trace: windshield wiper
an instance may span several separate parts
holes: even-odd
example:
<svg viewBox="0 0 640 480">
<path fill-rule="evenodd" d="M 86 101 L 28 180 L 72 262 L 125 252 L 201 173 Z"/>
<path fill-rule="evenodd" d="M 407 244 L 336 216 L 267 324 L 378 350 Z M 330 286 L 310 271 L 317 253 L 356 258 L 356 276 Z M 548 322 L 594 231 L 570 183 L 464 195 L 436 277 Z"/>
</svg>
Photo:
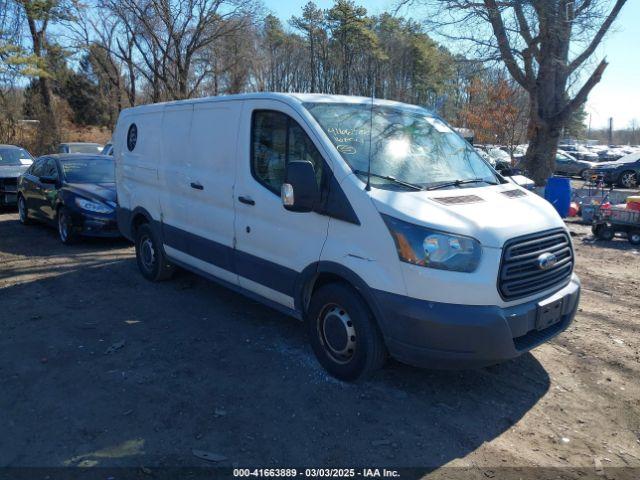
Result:
<svg viewBox="0 0 640 480">
<path fill-rule="evenodd" d="M 497 185 L 497 183 L 488 181 L 484 179 L 480 178 L 471 179 L 463 180 L 459 179 L 457 180 L 436 185 L 426 188 L 426 190 L 435 190 L 449 187 L 475 183 L 487 183 L 491 185 Z"/>
<path fill-rule="evenodd" d="M 416 190 L 421 191 L 425 189 L 421 186 L 396 179 L 395 177 L 378 174 L 371 172 L 370 175 L 374 177 L 387 180 L 392 182 L 395 184 L 399 185 Z M 365 176 L 369 175 L 369 172 L 360 170 L 353 170 L 355 174 L 363 175 Z"/>
</svg>

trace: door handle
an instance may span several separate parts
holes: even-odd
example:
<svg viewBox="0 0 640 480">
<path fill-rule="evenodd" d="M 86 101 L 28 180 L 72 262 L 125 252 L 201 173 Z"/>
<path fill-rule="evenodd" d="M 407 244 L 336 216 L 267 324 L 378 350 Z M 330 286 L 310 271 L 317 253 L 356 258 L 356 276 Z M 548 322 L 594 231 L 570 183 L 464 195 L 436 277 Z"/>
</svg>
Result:
<svg viewBox="0 0 640 480">
<path fill-rule="evenodd" d="M 199 190 L 203 190 L 204 188 L 202 184 L 195 182 L 191 182 L 190 186 L 194 189 Z"/>
<path fill-rule="evenodd" d="M 255 201 L 249 197 L 243 196 L 238 197 L 238 199 L 241 203 L 253 206 L 254 204 L 255 206 Z"/>
</svg>

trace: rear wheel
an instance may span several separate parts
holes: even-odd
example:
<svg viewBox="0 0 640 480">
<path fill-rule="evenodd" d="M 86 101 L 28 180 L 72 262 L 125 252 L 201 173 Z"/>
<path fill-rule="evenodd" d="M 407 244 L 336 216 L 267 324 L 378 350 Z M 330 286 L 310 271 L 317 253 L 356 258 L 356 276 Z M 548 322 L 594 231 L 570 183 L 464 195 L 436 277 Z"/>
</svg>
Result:
<svg viewBox="0 0 640 480">
<path fill-rule="evenodd" d="M 57 218 L 58 231 L 58 235 L 60 240 L 63 244 L 68 245 L 75 243 L 77 241 L 78 237 L 74 230 L 72 219 L 65 207 L 61 207 L 58 211 Z"/>
<path fill-rule="evenodd" d="M 340 283 L 332 283 L 321 287 L 314 294 L 311 300 L 308 313 L 307 324 L 310 342 L 316 356 L 323 367 L 333 376 L 344 381 L 353 381 L 367 378 L 384 365 L 387 354 L 382 335 L 369 309 L 361 297 L 348 285 Z"/>
<path fill-rule="evenodd" d="M 20 223 L 24 225 L 28 225 L 32 223 L 32 220 L 29 218 L 28 209 L 25 198 L 21 195 L 19 195 L 18 200 L 18 209 L 19 219 Z"/>
<path fill-rule="evenodd" d="M 628 241 L 633 245 L 640 245 L 640 230 L 636 229 L 637 230 L 632 230 L 628 232 Z"/>
<path fill-rule="evenodd" d="M 138 226 L 136 233 L 135 245 L 136 253 L 136 258 L 139 269 L 144 277 L 149 280 L 154 282 L 169 279 L 174 273 L 175 267 L 169 263 L 157 237 L 148 223 Z"/>
<path fill-rule="evenodd" d="M 637 174 L 633 171 L 625 171 L 620 175 L 619 180 L 619 186 L 626 188 L 634 188 L 637 184 Z"/>
</svg>

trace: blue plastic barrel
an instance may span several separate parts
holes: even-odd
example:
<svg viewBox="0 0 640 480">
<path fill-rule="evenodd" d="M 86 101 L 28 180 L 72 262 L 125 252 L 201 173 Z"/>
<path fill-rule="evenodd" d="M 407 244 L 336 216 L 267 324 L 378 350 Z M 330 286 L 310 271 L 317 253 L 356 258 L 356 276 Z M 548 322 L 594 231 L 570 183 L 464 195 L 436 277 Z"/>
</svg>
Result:
<svg viewBox="0 0 640 480">
<path fill-rule="evenodd" d="M 568 215 L 571 199 L 571 188 L 570 179 L 557 177 L 552 177 L 548 179 L 545 191 L 545 199 L 553 205 L 562 218 L 566 218 Z"/>
</svg>

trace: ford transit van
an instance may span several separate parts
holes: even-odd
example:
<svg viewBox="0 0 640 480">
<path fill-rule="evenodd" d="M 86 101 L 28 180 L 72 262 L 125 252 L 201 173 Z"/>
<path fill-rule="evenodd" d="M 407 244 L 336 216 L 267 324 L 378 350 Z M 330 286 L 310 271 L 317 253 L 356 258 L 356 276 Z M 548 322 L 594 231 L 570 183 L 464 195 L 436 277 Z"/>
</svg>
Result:
<svg viewBox="0 0 640 480">
<path fill-rule="evenodd" d="M 554 208 L 535 194 L 503 179 L 446 123 L 423 108 L 395 102 L 343 96 L 262 93 L 181 101 L 130 108 L 121 112 L 113 138 L 116 166 L 119 229 L 134 242 L 138 266 L 143 276 L 155 282 L 170 277 L 176 265 L 200 274 L 307 323 L 311 345 L 319 361 L 333 376 L 345 380 L 364 378 L 382 366 L 388 355 L 409 364 L 431 368 L 467 368 L 493 364 L 519 356 L 567 329 L 576 312 L 580 293 L 571 238 Z"/>
</svg>

